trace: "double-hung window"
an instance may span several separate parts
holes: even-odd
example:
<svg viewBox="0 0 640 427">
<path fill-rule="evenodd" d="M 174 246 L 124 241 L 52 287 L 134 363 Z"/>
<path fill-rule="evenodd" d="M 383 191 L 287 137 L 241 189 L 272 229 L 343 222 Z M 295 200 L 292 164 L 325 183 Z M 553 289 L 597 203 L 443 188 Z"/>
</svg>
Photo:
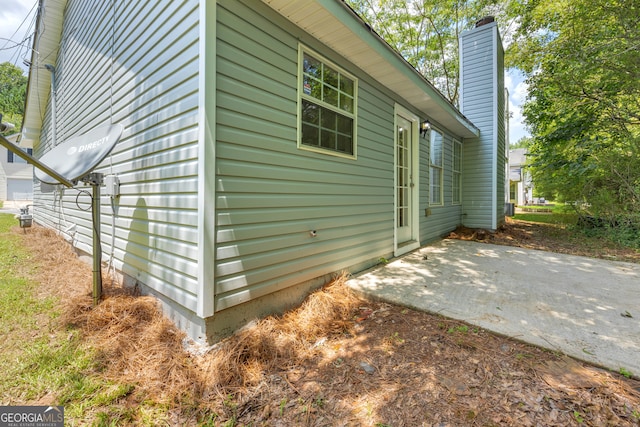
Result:
<svg viewBox="0 0 640 427">
<path fill-rule="evenodd" d="M 25 160 L 11 152 L 12 151 L 7 151 L 8 153 L 7 163 L 22 163 L 27 164 L 26 160 Z M 33 149 L 29 148 L 23 149 L 25 148 L 21 149 L 27 153 L 27 154 L 32 155 L 33 155 Z"/>
<path fill-rule="evenodd" d="M 461 204 L 462 180 L 462 144 L 458 141 L 453 140 L 453 154 L 452 177 L 452 204 Z"/>
<path fill-rule="evenodd" d="M 300 47 L 300 73 L 299 92 L 300 96 L 299 127 L 299 147 L 321 152 L 348 157 L 355 157 L 356 149 L 357 79 L 319 55 Z"/>
<path fill-rule="evenodd" d="M 430 164 L 429 173 L 430 195 L 430 205 L 443 205 L 443 155 L 444 139 L 442 134 L 433 128 L 430 132 Z"/>
</svg>

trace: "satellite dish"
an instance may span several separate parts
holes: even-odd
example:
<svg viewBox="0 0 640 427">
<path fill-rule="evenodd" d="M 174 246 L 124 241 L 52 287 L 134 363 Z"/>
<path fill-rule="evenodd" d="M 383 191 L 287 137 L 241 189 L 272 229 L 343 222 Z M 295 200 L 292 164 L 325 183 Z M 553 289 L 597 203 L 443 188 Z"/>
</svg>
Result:
<svg viewBox="0 0 640 427">
<path fill-rule="evenodd" d="M 120 124 L 113 124 L 97 128 L 85 134 L 71 139 L 60 145 L 55 147 L 47 153 L 35 164 L 41 164 L 35 172 L 36 177 L 44 184 L 52 184 L 63 183 L 69 186 L 81 179 L 93 187 L 92 198 L 93 248 L 93 303 L 95 307 L 98 303 L 102 292 L 101 256 L 102 252 L 100 241 L 100 189 L 104 174 L 92 172 L 109 154 L 121 137 L 124 127 Z M 49 173 L 57 175 L 57 179 L 42 171 L 41 166 L 47 169 Z"/>
<path fill-rule="evenodd" d="M 69 181 L 74 183 L 88 174 L 95 168 L 107 157 L 121 137 L 124 128 L 122 124 L 114 124 L 100 127 L 82 135 L 73 138 L 55 147 L 40 159 L 42 163 Z M 60 182 L 37 168 L 35 175 L 42 182 L 49 184 L 56 184 Z"/>
</svg>

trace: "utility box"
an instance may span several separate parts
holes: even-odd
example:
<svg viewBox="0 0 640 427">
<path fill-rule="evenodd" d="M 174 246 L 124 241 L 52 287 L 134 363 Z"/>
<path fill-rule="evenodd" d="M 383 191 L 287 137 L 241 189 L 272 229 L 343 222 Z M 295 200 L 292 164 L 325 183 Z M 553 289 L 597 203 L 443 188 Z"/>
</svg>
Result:
<svg viewBox="0 0 640 427">
<path fill-rule="evenodd" d="M 32 226 L 33 218 L 31 214 L 30 215 L 28 205 L 27 207 L 21 208 L 20 209 L 20 213 L 18 217 L 19 221 L 19 224 L 21 228 L 27 228 Z"/>
<path fill-rule="evenodd" d="M 506 215 L 512 217 L 515 215 L 515 204 L 513 203 L 506 203 Z"/>
<path fill-rule="evenodd" d="M 107 175 L 104 179 L 104 184 L 105 188 L 103 194 L 110 197 L 118 197 L 120 194 L 120 183 L 119 178 L 115 175 Z"/>
</svg>

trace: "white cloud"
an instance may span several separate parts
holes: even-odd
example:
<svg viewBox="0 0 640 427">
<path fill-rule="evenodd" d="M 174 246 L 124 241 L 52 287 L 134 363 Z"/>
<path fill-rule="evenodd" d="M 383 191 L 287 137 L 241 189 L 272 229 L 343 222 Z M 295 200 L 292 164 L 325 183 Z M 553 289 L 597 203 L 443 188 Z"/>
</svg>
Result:
<svg viewBox="0 0 640 427">
<path fill-rule="evenodd" d="M 524 81 L 520 81 L 515 87 L 511 96 L 514 101 L 521 105 L 526 101 L 526 98 L 528 94 L 528 84 Z"/>
</svg>

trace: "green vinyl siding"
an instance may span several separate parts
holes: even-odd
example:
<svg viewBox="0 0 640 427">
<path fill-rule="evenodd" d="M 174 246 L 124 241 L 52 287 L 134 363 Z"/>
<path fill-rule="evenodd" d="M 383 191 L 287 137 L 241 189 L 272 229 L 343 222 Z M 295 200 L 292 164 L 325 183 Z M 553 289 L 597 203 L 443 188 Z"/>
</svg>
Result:
<svg viewBox="0 0 640 427">
<path fill-rule="evenodd" d="M 347 61 L 329 51 L 264 5 L 254 2 L 219 0 L 218 7 L 217 73 L 216 212 L 215 310 L 219 311 L 306 281 L 356 265 L 371 264 L 393 251 L 393 175 L 390 167 L 393 163 L 393 101 L 366 79 L 358 81 L 358 159 L 344 158 L 297 149 L 298 121 L 297 117 L 298 47 L 300 42 L 359 79 L 358 70 Z M 311 237 L 310 230 L 316 230 L 317 236 Z"/>
<path fill-rule="evenodd" d="M 420 229 L 420 240 L 422 244 L 428 243 L 444 236 L 461 224 L 462 220 L 462 206 L 453 203 L 452 197 L 453 175 L 452 169 L 454 140 L 452 136 L 445 131 L 438 129 L 443 135 L 442 151 L 443 155 L 443 172 L 442 187 L 443 203 L 439 206 L 430 205 L 430 187 L 428 170 L 430 162 L 430 131 L 425 138 L 420 137 L 420 156 L 421 168 L 420 187 L 421 191 L 420 198 L 420 208 L 418 212 L 420 219 L 419 223 Z M 430 213 L 426 214 L 427 208 Z"/>
<path fill-rule="evenodd" d="M 121 195 L 113 200 L 103 196 L 101 204 L 103 262 L 113 253 L 113 266 L 137 283 L 145 285 L 166 302 L 195 312 L 197 304 L 198 258 L 197 200 L 198 136 L 199 3 L 195 0 L 181 2 L 68 0 L 64 13 L 64 22 L 56 67 L 56 125 L 58 143 L 108 123 L 121 123 L 125 129 L 121 139 L 109 157 L 95 170 L 106 175 L 118 174 Z M 62 231 L 72 224 L 76 225 L 73 244 L 86 253 L 92 252 L 92 223 L 88 196 L 66 188 L 62 194 L 35 192 L 34 197 L 38 206 L 36 217 L 39 223 Z M 36 154 L 41 155 L 50 149 L 52 113 L 48 106 Z M 49 73 L 42 68 L 35 73 Z"/>
</svg>

